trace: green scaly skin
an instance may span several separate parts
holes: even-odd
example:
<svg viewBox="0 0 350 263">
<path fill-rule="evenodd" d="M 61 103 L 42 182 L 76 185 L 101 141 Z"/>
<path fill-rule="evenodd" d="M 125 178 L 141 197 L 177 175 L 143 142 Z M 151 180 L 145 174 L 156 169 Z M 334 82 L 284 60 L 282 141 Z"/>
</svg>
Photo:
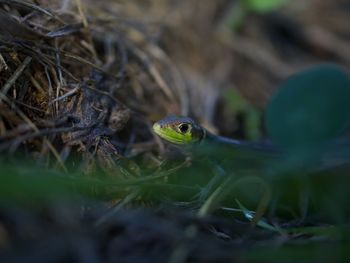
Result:
<svg viewBox="0 0 350 263">
<path fill-rule="evenodd" d="M 198 125 L 191 119 L 187 117 L 180 117 L 171 115 L 153 124 L 153 128 L 154 132 L 162 138 L 174 144 L 182 145 L 186 145 L 201 142 L 205 137 L 206 133 L 204 129 Z"/>
<path fill-rule="evenodd" d="M 153 129 L 155 133 L 168 142 L 184 147 L 190 150 L 191 155 L 197 159 L 211 164 L 214 175 L 198 196 L 200 200 L 206 200 L 209 195 L 222 181 L 227 171 L 242 169 L 247 170 L 255 169 L 262 170 L 269 166 L 270 162 L 275 162 L 282 155 L 276 153 L 275 149 L 268 145 L 240 141 L 214 135 L 210 133 L 199 125 L 193 120 L 187 117 L 169 116 L 153 124 Z"/>
<path fill-rule="evenodd" d="M 216 159 L 226 159 L 231 164 L 235 166 L 240 164 L 246 162 L 252 167 L 257 164 L 262 164 L 266 165 L 266 161 L 275 163 L 280 161 L 285 157 L 285 153 L 280 150 L 274 145 L 270 143 L 260 143 L 235 140 L 219 136 L 212 134 L 203 128 L 190 118 L 171 115 L 153 124 L 153 128 L 154 132 L 166 141 L 177 145 L 190 147 L 192 152 L 202 156 L 204 155 Z M 312 166 L 314 170 L 320 170 L 333 168 L 346 165 L 350 166 L 350 139 L 338 138 L 327 143 L 321 148 L 316 150 L 317 161 Z"/>
<path fill-rule="evenodd" d="M 230 139 L 212 134 L 203 128 L 190 118 L 171 115 L 153 124 L 153 131 L 163 139 L 174 144 L 184 146 L 190 146 L 194 149 L 204 149 L 205 155 L 216 155 L 220 154 L 224 156 L 229 153 L 229 157 L 233 157 L 247 160 L 248 159 L 265 159 L 275 159 L 280 156 L 280 152 L 276 147 L 271 144 L 263 143 L 256 143 Z"/>
</svg>

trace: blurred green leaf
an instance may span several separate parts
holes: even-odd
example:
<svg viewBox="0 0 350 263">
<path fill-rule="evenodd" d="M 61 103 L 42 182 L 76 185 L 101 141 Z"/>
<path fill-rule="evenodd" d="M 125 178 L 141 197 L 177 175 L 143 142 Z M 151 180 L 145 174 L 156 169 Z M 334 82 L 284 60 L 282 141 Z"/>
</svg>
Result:
<svg viewBox="0 0 350 263">
<path fill-rule="evenodd" d="M 290 245 L 286 245 L 279 247 L 267 246 L 250 249 L 245 251 L 242 255 L 243 262 L 274 262 L 279 263 L 286 262 L 290 263 L 301 262 L 305 263 L 318 262 L 349 262 L 350 258 L 350 245 L 348 242 L 340 243 L 303 242 L 305 243 Z"/>
<path fill-rule="evenodd" d="M 244 111 L 252 107 L 242 95 L 235 89 L 230 89 L 225 93 L 224 97 L 227 101 L 233 111 Z"/>
<path fill-rule="evenodd" d="M 349 101 L 350 95 L 350 78 L 346 71 L 335 65 L 326 64 L 316 66 L 296 74 L 291 77 L 281 85 L 269 103 L 266 112 L 266 128 L 272 140 L 276 143 L 289 149 L 312 149 L 338 136 L 348 128 L 350 123 L 350 105 Z"/>
<path fill-rule="evenodd" d="M 243 3 L 250 9 L 255 12 L 265 13 L 266 12 L 270 12 L 280 7 L 288 1 L 289 0 L 243 0 Z"/>
<path fill-rule="evenodd" d="M 240 203 L 237 199 L 235 200 L 238 205 L 239 206 L 241 211 L 245 217 L 245 218 L 251 222 L 253 221 L 255 214 L 255 212 L 249 210 Z M 258 219 L 257 225 L 261 227 L 271 231 L 278 232 L 280 233 L 280 230 L 277 228 L 267 223 L 264 219 L 260 219 L 259 221 Z"/>
<path fill-rule="evenodd" d="M 39 205 L 57 199 L 76 199 L 79 195 L 92 196 L 96 196 L 98 192 L 102 192 L 106 186 L 101 181 L 89 178 L 69 176 L 56 171 L 46 170 L 42 168 L 31 164 L 23 163 L 17 166 L 4 164 L 5 163 L 0 162 L 1 173 L 0 174 L 0 202 L 31 204 Z"/>
<path fill-rule="evenodd" d="M 300 227 L 285 229 L 284 230 L 290 234 L 306 235 L 310 235 L 327 238 L 332 238 L 335 240 L 349 240 L 350 234 L 350 230 L 346 227 L 341 227 L 343 226 L 338 227 L 334 226 L 315 226 L 310 227 Z"/>
<path fill-rule="evenodd" d="M 250 140 L 259 140 L 261 136 L 260 126 L 261 124 L 261 112 L 255 107 L 247 100 L 235 89 L 229 89 L 224 95 L 224 97 L 231 113 L 230 115 L 233 116 L 238 113 L 242 113 L 244 116 L 244 127 L 245 137 Z"/>
<path fill-rule="evenodd" d="M 82 196 L 89 198 L 97 198 L 104 199 L 109 198 L 111 194 L 115 196 L 121 192 L 118 188 L 124 181 L 107 179 L 102 180 L 96 175 L 87 177 L 82 175 L 71 175 L 57 171 L 46 169 L 19 159 L 20 164 L 16 166 L 10 163 L 6 164 L 0 160 L 0 203 L 11 203 L 32 204 L 39 205 L 57 199 L 75 199 Z"/>
</svg>

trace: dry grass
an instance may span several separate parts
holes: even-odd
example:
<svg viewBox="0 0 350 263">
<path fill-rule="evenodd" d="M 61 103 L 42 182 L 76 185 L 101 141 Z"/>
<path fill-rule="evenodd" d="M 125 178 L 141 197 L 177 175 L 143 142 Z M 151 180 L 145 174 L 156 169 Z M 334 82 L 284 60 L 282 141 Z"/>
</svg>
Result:
<svg viewBox="0 0 350 263">
<path fill-rule="evenodd" d="M 148 152 L 156 142 L 150 130 L 150 123 L 170 113 L 195 115 L 206 127 L 214 130 L 213 121 L 224 134 L 233 134 L 238 125 L 222 99 L 226 95 L 222 92 L 236 87 L 254 106 L 262 108 L 278 83 L 290 74 L 311 63 L 326 59 L 349 65 L 350 58 L 346 49 L 346 28 L 338 26 L 345 24 L 347 12 L 341 10 L 341 6 L 330 2 L 326 4 L 315 3 L 298 9 L 291 4 L 280 13 L 262 16 L 251 14 L 235 34 L 228 33 L 227 24 L 235 5 L 224 1 L 211 2 L 193 1 L 164 2 L 152 1 L 121 2 L 65 1 L 1 1 L 0 76 L 1 91 L 0 106 L 0 150 L 8 152 L 24 152 L 43 163 L 58 163 L 65 170 L 65 161 L 76 155 L 93 163 L 98 159 L 102 166 L 115 168 L 115 161 L 131 152 Z M 338 14 L 338 22 L 327 21 L 326 26 L 320 16 L 329 10 Z M 309 9 L 321 15 L 311 17 Z"/>
<path fill-rule="evenodd" d="M 112 17 L 97 8 L 88 13 L 82 1 L 56 1 L 49 6 L 19 1 L 2 1 L 2 9 L 0 14 L 1 26 L 1 89 L 0 150 L 8 152 L 23 152 L 45 163 L 55 161 L 64 169 L 66 160 L 77 154 L 92 161 L 97 159 L 103 167 L 115 168 L 115 161 L 120 159 L 120 154 L 133 144 L 140 141 L 140 131 L 143 140 L 152 138 L 149 121 L 159 117 L 169 109 L 177 111 L 182 88 L 165 78 L 175 78 L 176 71 L 162 51 L 148 39 L 146 34 L 130 21 L 117 14 Z M 120 136 L 119 131 L 124 130 L 127 124 L 127 130 Z"/>
</svg>

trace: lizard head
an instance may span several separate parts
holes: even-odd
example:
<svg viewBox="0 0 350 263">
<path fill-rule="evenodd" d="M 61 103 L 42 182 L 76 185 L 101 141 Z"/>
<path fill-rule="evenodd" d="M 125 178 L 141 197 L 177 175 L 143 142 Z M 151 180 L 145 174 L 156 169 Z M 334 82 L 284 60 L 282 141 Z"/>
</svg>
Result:
<svg viewBox="0 0 350 263">
<path fill-rule="evenodd" d="M 172 143 L 181 145 L 186 144 L 199 143 L 205 136 L 205 130 L 196 123 L 195 121 L 188 117 L 184 117 L 171 115 L 153 124 L 153 129 L 155 133 L 165 140 Z"/>
</svg>

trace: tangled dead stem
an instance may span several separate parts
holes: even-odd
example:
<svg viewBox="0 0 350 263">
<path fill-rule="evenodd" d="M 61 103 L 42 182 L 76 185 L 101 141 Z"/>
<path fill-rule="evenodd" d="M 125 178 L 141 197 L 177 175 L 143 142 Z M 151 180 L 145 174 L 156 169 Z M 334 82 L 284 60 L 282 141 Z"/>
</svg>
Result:
<svg viewBox="0 0 350 263">
<path fill-rule="evenodd" d="M 171 113 L 196 116 L 208 129 L 217 129 L 223 134 L 234 135 L 237 130 L 237 119 L 230 117 L 222 94 L 232 88 L 236 89 L 255 107 L 262 109 L 274 88 L 282 80 L 292 73 L 310 64 L 326 60 L 349 66 L 350 62 L 348 25 L 349 21 L 349 8 L 345 1 L 312 1 L 300 8 L 293 1 L 279 12 L 263 15 L 251 14 L 235 33 L 227 33 L 227 20 L 235 1 L 82 1 L 42 1 L 0 0 L 0 151 L 8 156 L 19 153 L 42 164 L 68 171 L 73 168 L 88 173 L 99 167 L 112 176 L 138 175 L 136 164 L 127 161 L 136 156 L 140 156 L 148 162 L 156 162 L 156 153 L 163 149 L 163 145 L 151 132 L 151 122 Z M 161 230 L 159 236 L 170 234 L 168 230 Z M 94 246 L 86 240 L 85 246 Z M 162 240 L 152 240 L 159 245 Z"/>
<path fill-rule="evenodd" d="M 140 154 L 155 146 L 150 142 L 156 142 L 150 131 L 150 123 L 170 113 L 193 114 L 206 125 L 212 128 L 214 119 L 224 133 L 232 132 L 236 120 L 218 112 L 221 91 L 234 87 L 238 89 L 253 103 L 262 108 L 277 83 L 292 73 L 308 64 L 324 60 L 330 60 L 349 65 L 350 55 L 346 47 L 346 32 L 347 12 L 342 11 L 343 16 L 339 16 L 341 4 L 312 4 L 312 10 L 294 10 L 292 5 L 282 13 L 263 16 L 252 16 L 232 39 L 222 32 L 227 14 L 227 1 L 202 4 L 196 1 L 159 4 L 155 1 L 132 3 L 126 1 L 97 3 L 76 1 L 52 1 L 48 2 L 1 1 L 1 92 L 0 147 L 1 151 L 26 153 L 44 163 L 50 160 L 58 163 L 65 170 L 65 162 L 72 156 L 82 156 L 90 164 L 98 159 L 102 167 L 116 168 L 116 161 L 124 155 Z M 337 12 L 337 20 L 319 19 L 321 13 L 330 10 Z M 198 10 L 194 17 L 191 10 Z M 298 12 L 297 19 L 291 16 Z"/>
</svg>

